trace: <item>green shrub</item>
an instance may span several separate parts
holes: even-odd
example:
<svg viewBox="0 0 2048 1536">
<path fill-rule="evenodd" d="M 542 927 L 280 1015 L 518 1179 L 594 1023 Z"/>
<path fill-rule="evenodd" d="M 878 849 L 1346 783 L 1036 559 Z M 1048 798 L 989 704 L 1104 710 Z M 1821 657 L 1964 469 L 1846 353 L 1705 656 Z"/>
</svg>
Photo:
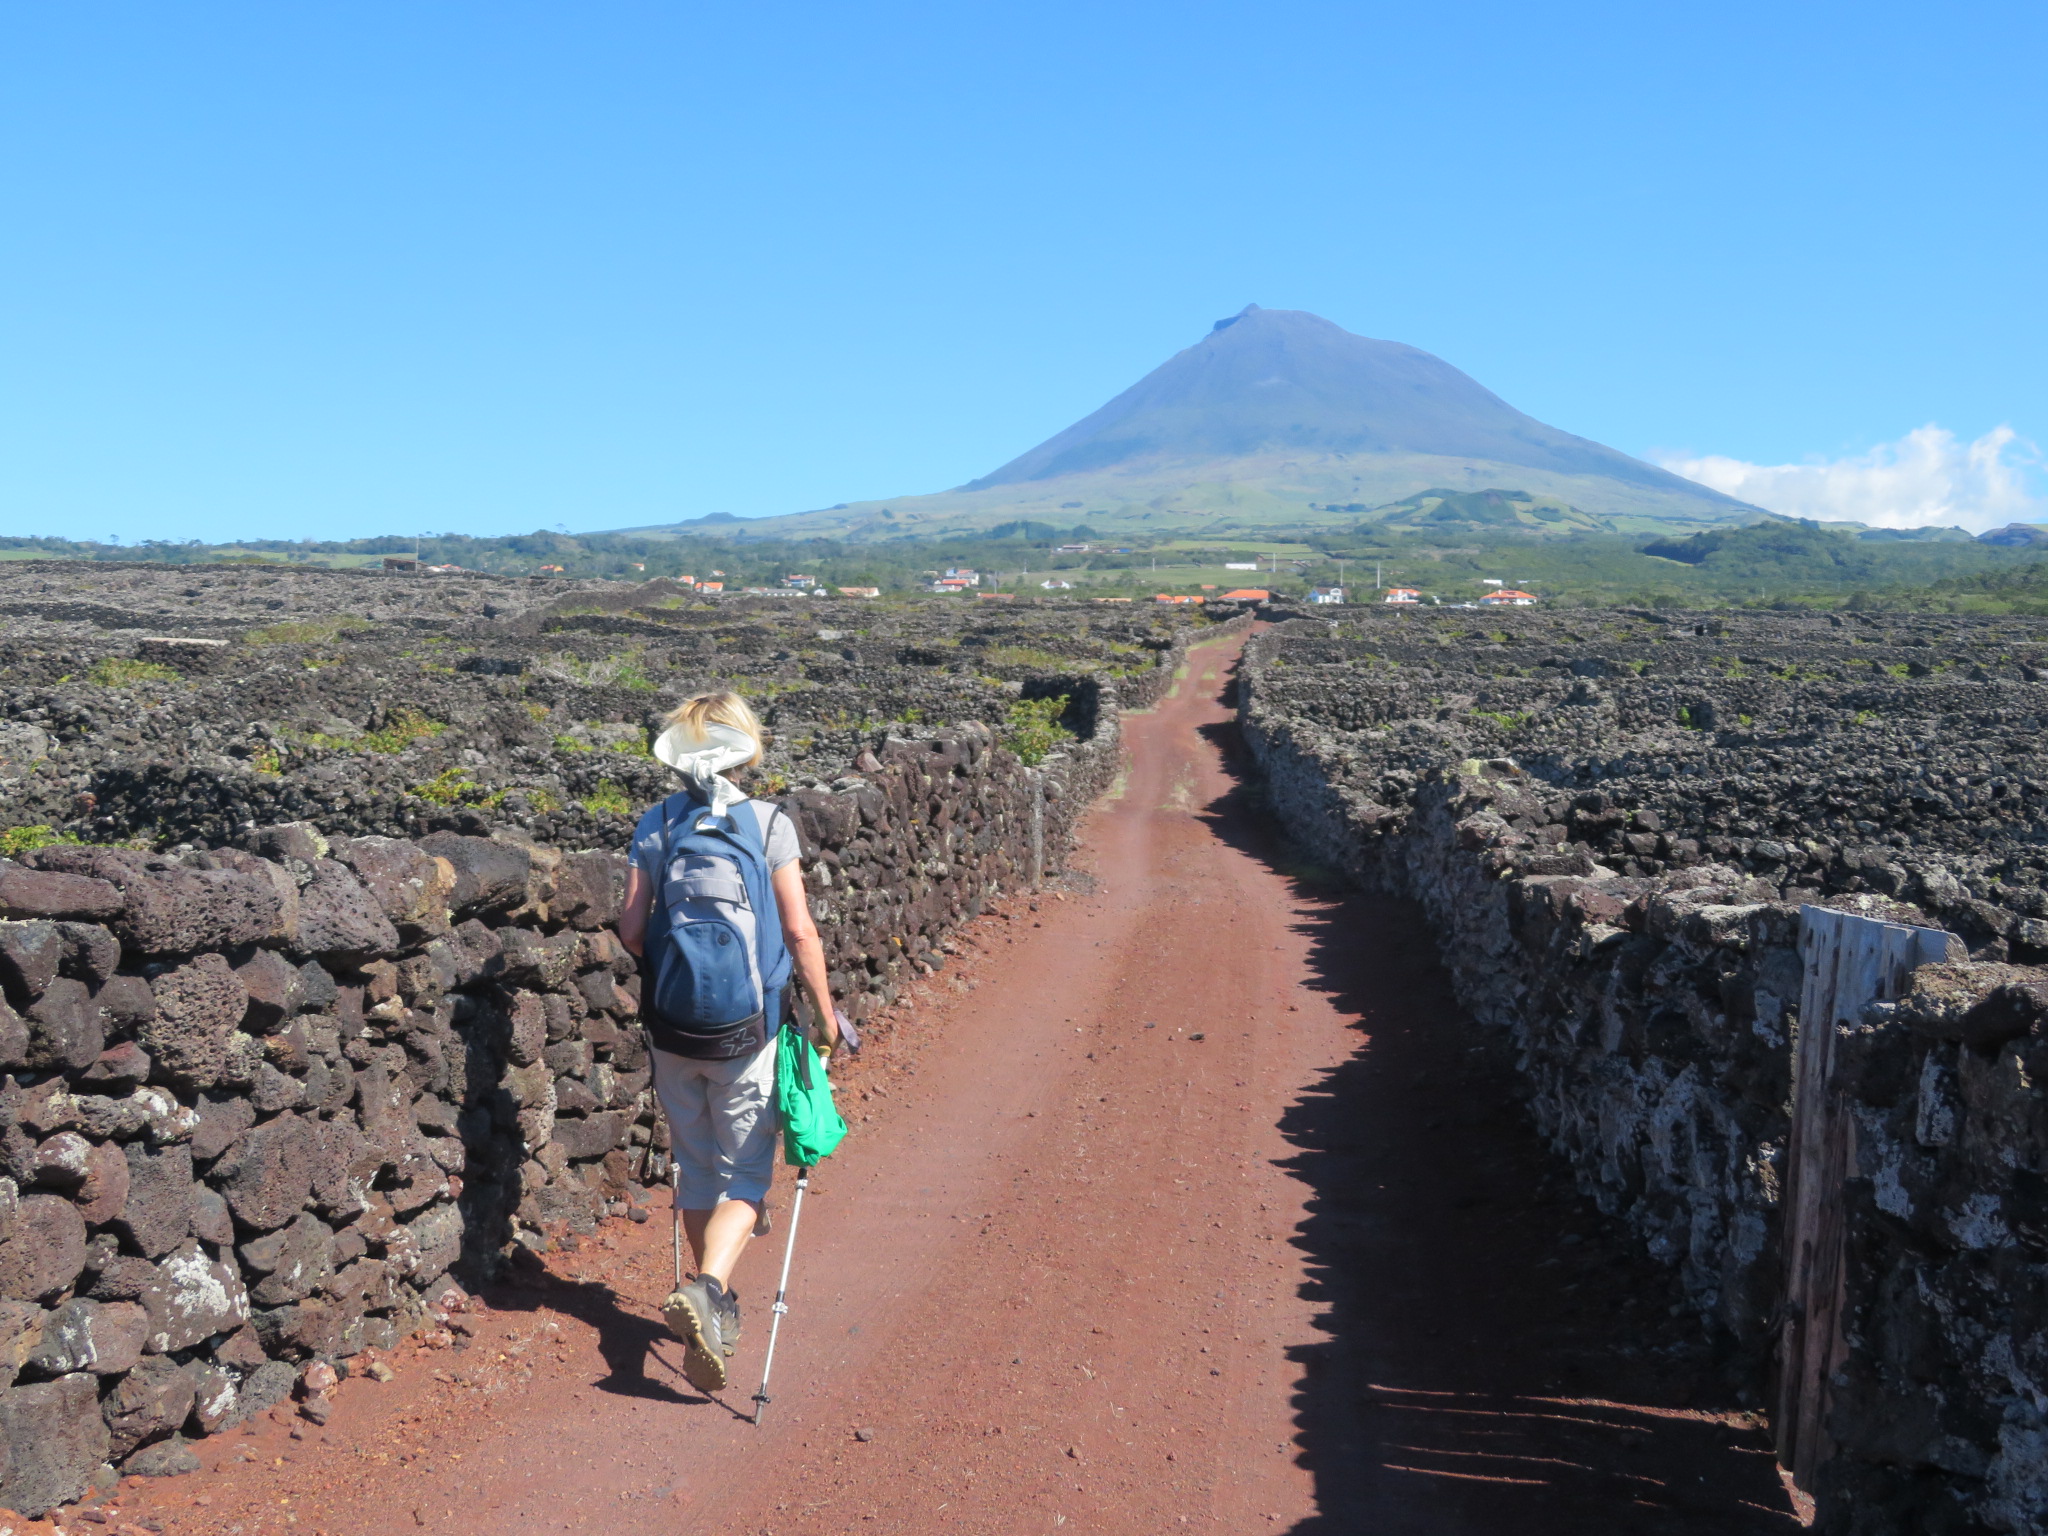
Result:
<svg viewBox="0 0 2048 1536">
<path fill-rule="evenodd" d="M 470 770 L 452 767 L 444 770 L 432 780 L 410 787 L 410 793 L 433 803 L 449 807 L 458 806 L 494 807 L 503 801 L 506 791 L 486 791 L 474 783 Z"/>
<path fill-rule="evenodd" d="M 0 829 L 0 857 L 14 858 L 47 846 L 80 844 L 82 840 L 73 834 L 56 830 L 45 823 Z"/>
<path fill-rule="evenodd" d="M 1026 766 L 1035 766 L 1062 744 L 1076 739 L 1074 734 L 1060 723 L 1070 703 L 1069 696 L 1062 695 L 1051 698 L 1013 701 L 1008 707 L 1002 737 L 1004 743 Z"/>
<path fill-rule="evenodd" d="M 124 688 L 151 683 L 181 684 L 183 680 L 180 674 L 166 665 L 129 658 L 107 657 L 95 663 L 86 674 L 86 681 L 105 687 Z"/>
<path fill-rule="evenodd" d="M 356 743 L 362 750 L 388 754 L 400 753 L 417 741 L 437 736 L 447 729 L 446 723 L 430 719 L 412 707 L 402 707 L 387 715 L 385 725 L 378 730 L 367 732 Z"/>
<path fill-rule="evenodd" d="M 595 790 L 580 802 L 584 809 L 594 814 L 631 815 L 633 808 L 632 801 L 620 786 L 609 780 L 601 780 Z"/>
</svg>

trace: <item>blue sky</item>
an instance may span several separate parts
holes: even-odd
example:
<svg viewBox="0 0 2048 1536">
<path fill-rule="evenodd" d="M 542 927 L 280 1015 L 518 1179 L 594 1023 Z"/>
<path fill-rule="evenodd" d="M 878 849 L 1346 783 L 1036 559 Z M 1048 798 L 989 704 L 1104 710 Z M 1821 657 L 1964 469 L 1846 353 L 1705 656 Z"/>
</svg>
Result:
<svg viewBox="0 0 2048 1536">
<path fill-rule="evenodd" d="M 2017 4 L 1436 5 L 1203 3 L 710 7 L 639 3 L 231 4 L 11 6 L 0 27 L 0 532 L 193 538 L 621 527 L 726 510 L 750 516 L 947 487 L 986 471 L 1088 411 L 1247 302 L 1313 310 L 1355 331 L 1428 348 L 1546 422 L 1708 475 L 1762 473 L 1790 510 L 1883 504 L 1886 484 L 1951 475 L 1979 523 L 2041 506 L 2032 441 L 2048 437 L 2048 214 L 2039 176 L 2048 142 L 2048 10 Z"/>
</svg>

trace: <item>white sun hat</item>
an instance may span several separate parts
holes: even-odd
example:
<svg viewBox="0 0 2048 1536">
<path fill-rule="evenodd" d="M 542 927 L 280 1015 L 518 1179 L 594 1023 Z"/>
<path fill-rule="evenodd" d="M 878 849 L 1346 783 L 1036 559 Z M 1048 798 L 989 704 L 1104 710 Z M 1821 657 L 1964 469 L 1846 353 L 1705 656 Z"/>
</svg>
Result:
<svg viewBox="0 0 2048 1536">
<path fill-rule="evenodd" d="M 701 729 L 679 724 L 668 727 L 655 741 L 652 755 L 681 775 L 716 814 L 723 816 L 731 807 L 746 798 L 745 792 L 722 776 L 724 771 L 748 762 L 759 750 L 759 743 L 745 731 L 720 722 L 707 722 Z"/>
</svg>

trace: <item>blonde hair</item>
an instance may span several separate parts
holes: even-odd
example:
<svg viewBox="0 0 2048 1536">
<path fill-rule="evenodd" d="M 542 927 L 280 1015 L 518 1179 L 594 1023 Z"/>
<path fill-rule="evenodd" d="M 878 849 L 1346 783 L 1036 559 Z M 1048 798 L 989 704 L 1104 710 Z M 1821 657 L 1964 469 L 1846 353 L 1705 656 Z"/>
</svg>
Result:
<svg viewBox="0 0 2048 1536">
<path fill-rule="evenodd" d="M 766 737 L 762 726 L 744 699 L 729 690 L 699 694 L 687 699 L 667 717 L 666 726 L 683 728 L 701 735 L 708 723 L 724 724 L 750 736 L 755 744 L 753 754 L 738 769 L 752 768 L 762 761 Z"/>
</svg>

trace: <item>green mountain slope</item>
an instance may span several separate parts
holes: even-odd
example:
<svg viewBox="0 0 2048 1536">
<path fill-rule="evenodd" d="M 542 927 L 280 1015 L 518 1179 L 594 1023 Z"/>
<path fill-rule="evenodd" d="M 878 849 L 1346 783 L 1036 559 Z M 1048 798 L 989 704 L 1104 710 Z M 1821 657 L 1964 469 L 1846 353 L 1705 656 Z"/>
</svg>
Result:
<svg viewBox="0 0 2048 1536">
<path fill-rule="evenodd" d="M 1475 492 L 1459 492 L 1436 488 L 1371 511 L 1367 521 L 1387 528 L 1450 535 L 1470 530 L 1511 531 L 1544 536 L 1613 531 L 1612 521 L 1591 515 L 1555 497 L 1536 496 L 1524 491 L 1493 488 Z"/>
</svg>

